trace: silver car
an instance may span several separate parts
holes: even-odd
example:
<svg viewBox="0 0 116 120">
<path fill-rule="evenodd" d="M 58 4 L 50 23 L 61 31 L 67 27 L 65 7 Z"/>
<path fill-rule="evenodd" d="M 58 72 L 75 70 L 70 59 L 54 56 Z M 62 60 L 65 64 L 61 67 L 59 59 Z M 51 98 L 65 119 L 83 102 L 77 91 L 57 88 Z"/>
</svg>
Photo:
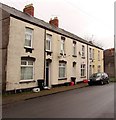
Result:
<svg viewBox="0 0 116 120">
<path fill-rule="evenodd" d="M 88 81 L 89 86 L 90 85 L 97 84 L 98 83 L 102 85 L 106 83 L 109 84 L 109 77 L 107 73 L 101 72 L 99 73 L 95 73 L 91 75 Z"/>
</svg>

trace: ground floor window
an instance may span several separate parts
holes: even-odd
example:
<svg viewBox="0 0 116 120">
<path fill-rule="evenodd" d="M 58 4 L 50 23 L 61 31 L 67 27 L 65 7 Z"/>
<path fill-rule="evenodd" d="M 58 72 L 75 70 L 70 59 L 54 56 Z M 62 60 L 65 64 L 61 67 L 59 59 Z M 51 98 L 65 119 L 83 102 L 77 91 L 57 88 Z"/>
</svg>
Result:
<svg viewBox="0 0 116 120">
<path fill-rule="evenodd" d="M 86 75 L 86 65 L 85 64 L 81 64 L 81 77 L 85 77 Z"/>
<path fill-rule="evenodd" d="M 21 59 L 21 80 L 30 80 L 34 79 L 34 61 L 32 60 L 25 60 Z"/>
<path fill-rule="evenodd" d="M 92 65 L 90 65 L 89 68 L 89 76 L 93 75 L 92 74 Z"/>
<path fill-rule="evenodd" d="M 66 63 L 64 62 L 59 62 L 59 78 L 61 79 L 62 78 L 66 78 Z"/>
</svg>

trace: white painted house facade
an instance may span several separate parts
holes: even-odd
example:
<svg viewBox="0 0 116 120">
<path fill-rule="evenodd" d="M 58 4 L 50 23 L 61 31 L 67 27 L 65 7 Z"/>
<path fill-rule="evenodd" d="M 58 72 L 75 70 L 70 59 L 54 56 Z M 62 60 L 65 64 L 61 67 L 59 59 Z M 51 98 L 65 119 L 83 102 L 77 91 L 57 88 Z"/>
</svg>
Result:
<svg viewBox="0 0 116 120">
<path fill-rule="evenodd" d="M 3 91 L 7 91 L 25 89 L 39 87 L 38 85 L 43 84 L 46 86 L 50 87 L 61 84 L 68 83 L 72 81 L 76 84 L 77 83 L 83 81 L 84 79 L 88 79 L 89 75 L 93 73 L 98 71 L 103 72 L 103 49 L 69 32 L 59 28 L 58 23 L 58 19 L 56 16 L 52 21 L 52 19 L 47 23 L 41 20 L 34 17 L 34 8 L 32 4 L 25 7 L 23 12 L 17 10 L 13 8 L 0 3 L 1 6 L 0 9 L 2 12 L 2 29 L 3 27 L 2 36 L 3 36 L 2 41 L 3 45 L 0 49 L 0 52 L 2 52 L 2 59 L 3 63 L 2 70 L 2 77 Z M 91 48 L 93 52 L 91 54 L 95 57 L 91 60 L 89 57 L 91 51 L 90 48 Z M 100 67 L 98 70 L 98 66 Z M 100 57 L 100 59 L 97 58 Z M 99 57 L 98 55 L 99 52 Z"/>
</svg>

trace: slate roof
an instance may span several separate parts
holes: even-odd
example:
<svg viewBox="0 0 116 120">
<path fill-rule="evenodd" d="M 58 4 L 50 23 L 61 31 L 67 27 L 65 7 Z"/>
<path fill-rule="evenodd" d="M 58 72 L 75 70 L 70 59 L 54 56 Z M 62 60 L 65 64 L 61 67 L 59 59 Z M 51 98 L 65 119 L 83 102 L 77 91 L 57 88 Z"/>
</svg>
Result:
<svg viewBox="0 0 116 120">
<path fill-rule="evenodd" d="M 96 47 L 103 50 L 103 49 L 98 46 L 95 45 L 81 38 L 76 35 L 65 30 L 57 27 L 55 27 L 52 25 L 44 21 L 29 15 L 30 14 L 27 14 L 12 7 L 6 5 L 2 3 L 0 3 L 0 8 L 3 8 L 1 9 L 9 13 L 10 15 L 11 16 L 16 18 L 30 23 L 38 26 L 43 28 L 54 32 L 70 38 L 81 42 L 87 44 L 91 46 Z"/>
</svg>

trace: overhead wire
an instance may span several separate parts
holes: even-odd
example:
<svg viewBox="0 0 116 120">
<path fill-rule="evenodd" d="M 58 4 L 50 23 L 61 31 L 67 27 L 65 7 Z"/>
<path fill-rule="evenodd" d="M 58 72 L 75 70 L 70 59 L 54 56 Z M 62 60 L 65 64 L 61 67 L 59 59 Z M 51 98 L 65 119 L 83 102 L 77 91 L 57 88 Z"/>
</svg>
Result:
<svg viewBox="0 0 116 120">
<path fill-rule="evenodd" d="M 94 19 L 92 20 L 96 20 L 94 21 L 98 22 L 103 25 L 108 27 L 105 23 L 100 20 L 102 19 L 97 18 L 84 10 L 81 8 L 73 4 L 67 0 L 64 0 L 65 2 L 66 3 L 73 7 L 76 11 L 74 12 L 77 12 L 77 10 L 81 12 L 87 16 L 89 16 L 89 17 Z"/>
</svg>

